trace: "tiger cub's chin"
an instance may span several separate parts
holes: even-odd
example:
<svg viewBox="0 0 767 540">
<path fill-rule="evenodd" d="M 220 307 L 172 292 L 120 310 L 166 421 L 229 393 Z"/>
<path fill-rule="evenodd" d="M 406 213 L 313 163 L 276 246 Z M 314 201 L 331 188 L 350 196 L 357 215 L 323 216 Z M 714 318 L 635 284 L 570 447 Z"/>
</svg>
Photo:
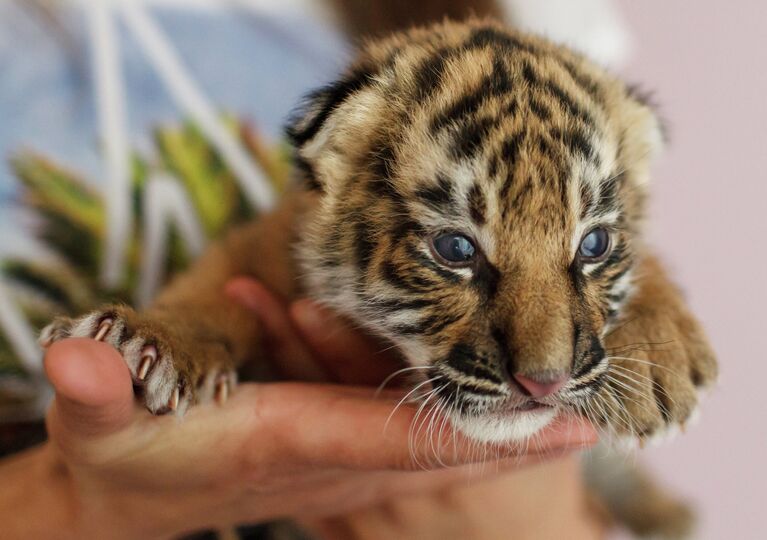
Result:
<svg viewBox="0 0 767 540">
<path fill-rule="evenodd" d="M 487 413 L 477 416 L 456 415 L 451 418 L 453 427 L 469 438 L 478 442 L 487 443 L 498 443 L 524 441 L 533 436 L 553 421 L 559 411 L 555 408 L 547 407 L 535 410 L 520 412 L 501 412 Z"/>
</svg>

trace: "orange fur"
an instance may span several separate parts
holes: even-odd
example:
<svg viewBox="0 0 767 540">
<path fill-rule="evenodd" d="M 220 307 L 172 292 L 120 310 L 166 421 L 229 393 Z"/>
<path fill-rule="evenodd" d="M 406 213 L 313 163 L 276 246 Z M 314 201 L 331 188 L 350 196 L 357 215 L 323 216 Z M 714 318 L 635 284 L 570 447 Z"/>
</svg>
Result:
<svg viewBox="0 0 767 540">
<path fill-rule="evenodd" d="M 98 333 L 127 355 L 135 376 L 150 344 L 158 350 L 148 406 L 155 412 L 167 412 L 164 401 L 192 404 L 203 397 L 209 374 L 227 373 L 249 361 L 264 363 L 259 330 L 249 314 L 222 295 L 222 287 L 233 275 L 251 275 L 289 300 L 307 293 L 395 344 L 411 364 L 429 364 L 442 407 L 452 406 L 453 421 L 483 441 L 530 435 L 545 424 L 523 407 L 532 403 L 516 377 L 568 379 L 556 396 L 536 396 L 535 407 L 579 412 L 615 434 L 643 440 L 686 422 L 697 403 L 699 390 L 716 380 L 716 364 L 700 327 L 642 240 L 642 224 L 650 162 L 661 144 L 661 130 L 654 113 L 619 80 L 564 47 L 481 20 L 416 29 L 367 44 L 346 74 L 336 83 L 313 94 L 290 128 L 302 182 L 314 189 L 295 189 L 275 212 L 229 234 L 165 290 L 150 309 L 140 315 L 125 307 L 108 307 L 76 321 L 59 320 L 45 332 L 48 339 Z M 455 265 L 437 253 L 435 239 L 446 233 L 459 233 L 476 248 L 467 264 Z M 598 261 L 581 254 L 580 243 L 589 231 L 602 227 L 610 239 L 610 250 Z M 637 483 L 642 494 L 625 517 L 658 515 L 658 499 L 646 483 Z"/>
</svg>

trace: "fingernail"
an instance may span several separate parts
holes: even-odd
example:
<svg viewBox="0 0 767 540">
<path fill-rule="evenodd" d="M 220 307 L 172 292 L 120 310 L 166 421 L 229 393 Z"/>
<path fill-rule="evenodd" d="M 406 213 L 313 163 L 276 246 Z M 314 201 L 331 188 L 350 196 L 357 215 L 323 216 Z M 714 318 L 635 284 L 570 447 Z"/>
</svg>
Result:
<svg viewBox="0 0 767 540">
<path fill-rule="evenodd" d="M 599 437 L 597 431 L 591 426 L 583 426 L 580 430 L 579 436 L 580 435 L 579 439 L 576 444 L 577 445 L 585 447 L 589 447 L 595 445 L 599 441 Z"/>
<path fill-rule="evenodd" d="M 236 300 L 249 310 L 254 311 L 258 311 L 260 306 L 257 295 L 257 293 L 250 287 L 243 286 L 236 289 Z"/>
<path fill-rule="evenodd" d="M 319 306 L 310 300 L 304 299 L 294 302 L 291 308 L 291 312 L 296 323 L 301 327 L 311 330 L 321 330 L 325 328 L 328 317 L 323 312 Z"/>
<path fill-rule="evenodd" d="M 563 447 L 570 450 L 592 447 L 599 442 L 599 436 L 597 430 L 588 421 L 575 417 L 559 426 L 554 427 L 558 433 L 558 439 L 563 433 L 567 435 L 565 440 L 562 441 Z"/>
<path fill-rule="evenodd" d="M 225 286 L 225 292 L 230 298 L 243 307 L 259 316 L 263 316 L 262 312 L 265 308 L 264 304 L 268 305 L 268 298 L 264 299 L 264 291 L 260 286 L 251 280 L 243 279 L 234 279 Z"/>
</svg>

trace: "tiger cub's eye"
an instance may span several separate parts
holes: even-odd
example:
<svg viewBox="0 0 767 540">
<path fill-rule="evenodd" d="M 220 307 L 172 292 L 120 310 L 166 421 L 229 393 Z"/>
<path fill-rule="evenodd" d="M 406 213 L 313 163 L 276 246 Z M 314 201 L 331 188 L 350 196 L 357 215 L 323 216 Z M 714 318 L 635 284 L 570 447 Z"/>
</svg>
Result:
<svg viewBox="0 0 767 540">
<path fill-rule="evenodd" d="M 476 249 L 472 241 L 465 235 L 458 233 L 446 233 L 434 238 L 432 242 L 434 251 L 445 262 L 452 265 L 469 264 L 475 258 Z"/>
<path fill-rule="evenodd" d="M 606 229 L 602 227 L 598 227 L 593 229 L 582 238 L 579 248 L 579 254 L 583 262 L 591 263 L 603 260 L 609 252 L 610 248 L 610 236 Z"/>
</svg>

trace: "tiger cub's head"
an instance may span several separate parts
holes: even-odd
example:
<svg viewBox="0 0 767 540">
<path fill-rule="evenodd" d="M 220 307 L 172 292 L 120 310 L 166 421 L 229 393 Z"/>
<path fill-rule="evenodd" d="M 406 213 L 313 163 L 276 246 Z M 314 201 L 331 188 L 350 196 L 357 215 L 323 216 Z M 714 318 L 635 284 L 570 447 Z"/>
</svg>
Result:
<svg viewBox="0 0 767 540">
<path fill-rule="evenodd" d="M 418 29 L 367 45 L 345 77 L 313 94 L 289 129 L 305 178 L 321 193 L 319 207 L 307 224 L 299 250 L 311 294 L 396 344 L 413 366 L 427 366 L 428 380 L 450 410 L 453 423 L 476 440 L 503 440 L 529 436 L 552 419 L 559 408 L 583 401 L 599 389 L 607 364 L 603 339 L 631 293 L 632 269 L 638 244 L 648 166 L 662 140 L 658 119 L 625 85 L 575 53 L 539 38 L 509 31 L 494 23 L 478 21 Z"/>
</svg>

